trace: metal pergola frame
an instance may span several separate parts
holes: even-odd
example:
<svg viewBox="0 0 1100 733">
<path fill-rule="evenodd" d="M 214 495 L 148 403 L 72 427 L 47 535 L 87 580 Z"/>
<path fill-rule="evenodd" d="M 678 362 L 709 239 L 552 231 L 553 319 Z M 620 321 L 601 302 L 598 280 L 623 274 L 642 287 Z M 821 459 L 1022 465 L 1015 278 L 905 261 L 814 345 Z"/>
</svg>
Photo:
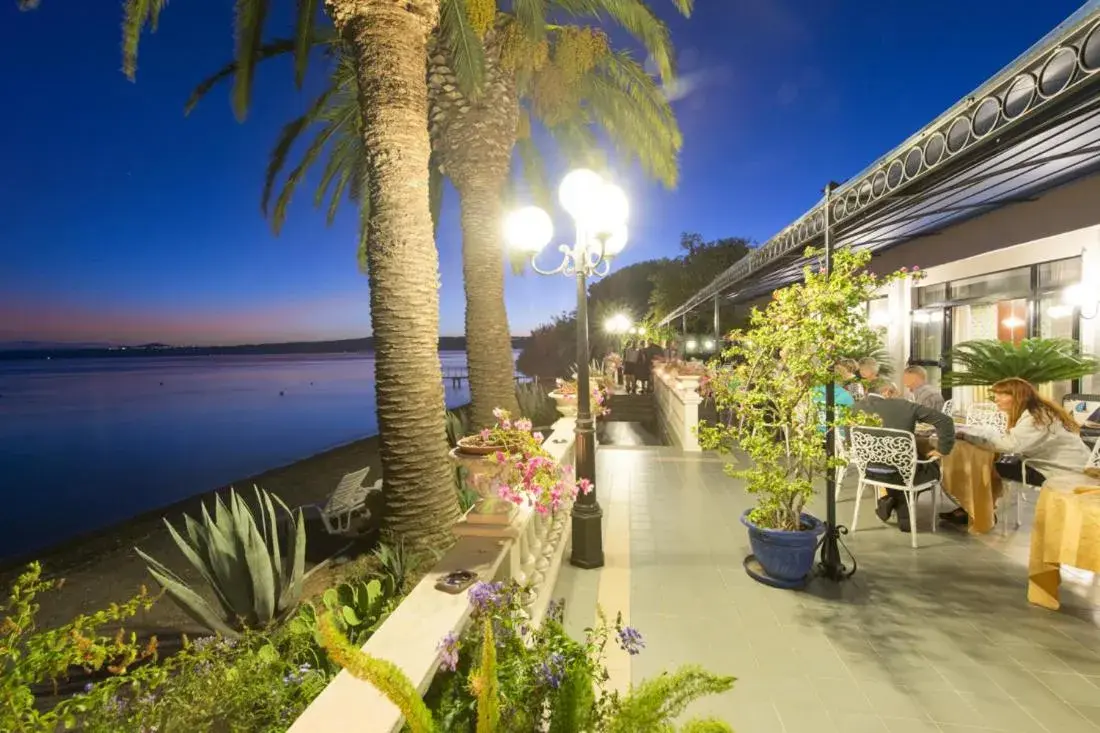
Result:
<svg viewBox="0 0 1100 733">
<path fill-rule="evenodd" d="M 824 244 L 827 205 L 834 244 L 881 250 L 937 231 L 1011 203 L 1034 199 L 1043 191 L 1100 170 L 1100 0 L 1089 2 L 979 88 L 847 182 L 775 236 L 751 252 L 660 321 L 664 326 L 723 296 L 742 302 L 798 279 L 805 262 L 802 253 L 807 247 Z"/>
</svg>

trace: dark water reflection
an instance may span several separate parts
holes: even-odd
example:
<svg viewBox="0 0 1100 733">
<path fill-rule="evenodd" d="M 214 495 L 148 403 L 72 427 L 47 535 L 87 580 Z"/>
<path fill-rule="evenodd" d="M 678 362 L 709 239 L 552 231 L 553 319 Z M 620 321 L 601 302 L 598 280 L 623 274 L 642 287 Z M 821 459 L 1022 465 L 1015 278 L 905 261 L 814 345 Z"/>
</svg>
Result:
<svg viewBox="0 0 1100 733">
<path fill-rule="evenodd" d="M 377 433 L 372 356 L 347 355 L 199 356 L 0 362 L 0 553 L 0 557 L 28 552 L 363 437 Z M 455 389 L 445 383 L 448 406 L 468 402 L 468 386 Z M 465 353 L 443 352 L 444 367 L 464 366 Z"/>
</svg>

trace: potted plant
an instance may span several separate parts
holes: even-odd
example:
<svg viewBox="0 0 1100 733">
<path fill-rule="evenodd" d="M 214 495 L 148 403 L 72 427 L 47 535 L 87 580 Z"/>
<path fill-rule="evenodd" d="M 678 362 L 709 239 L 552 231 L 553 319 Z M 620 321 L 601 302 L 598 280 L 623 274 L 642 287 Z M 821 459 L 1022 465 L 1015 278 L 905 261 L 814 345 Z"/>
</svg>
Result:
<svg viewBox="0 0 1100 733">
<path fill-rule="evenodd" d="M 515 513 L 515 505 L 499 493 L 500 482 L 507 480 L 509 468 L 505 460 L 498 460 L 497 456 L 508 458 L 545 453 L 541 447 L 544 437 L 541 433 L 534 431 L 531 421 L 525 418 L 512 419 L 510 413 L 497 407 L 493 412 L 497 422 L 492 426 L 458 440 L 457 445 L 451 452 L 452 458 L 465 468 L 465 484 L 479 496 L 467 516 L 467 521 L 485 524 L 507 524 Z"/>
<path fill-rule="evenodd" d="M 1018 344 L 993 340 L 977 340 L 962 342 L 944 355 L 945 362 L 964 369 L 945 373 L 941 381 L 944 387 L 989 386 L 1000 380 L 1014 377 L 1024 379 L 1035 385 L 1076 379 L 1100 372 L 1100 360 L 1090 355 L 1082 354 L 1079 344 L 1072 339 L 1049 338 L 1025 339 Z"/>
<path fill-rule="evenodd" d="M 835 362 L 867 339 L 870 328 L 863 305 L 881 286 L 910 274 L 905 269 L 882 278 L 865 270 L 871 253 L 840 249 L 833 255 L 833 274 L 827 275 L 823 268 L 804 267 L 803 282 L 775 291 L 767 307 L 752 311 L 749 329 L 730 332 L 730 346 L 722 353 L 723 364 L 711 363 L 707 389 L 713 394 L 719 411 L 728 411 L 732 419 L 716 425 L 701 423 L 698 433 L 702 447 L 727 453 L 735 446 L 748 455 L 748 465 L 729 464 L 726 472 L 746 481 L 746 490 L 756 497 L 756 504 L 742 515 L 756 563 L 747 557 L 746 568 L 757 580 L 781 587 L 800 587 L 812 569 L 818 540 L 825 529 L 822 522 L 803 510 L 815 492 L 814 481 L 834 466 L 827 463 L 823 404 L 826 386 L 833 382 Z M 849 411 L 837 408 L 829 427 L 835 429 L 855 422 Z M 811 248 L 804 255 L 813 262 L 820 253 Z"/>
<path fill-rule="evenodd" d="M 558 411 L 564 416 L 575 416 L 577 412 L 577 402 L 578 386 L 577 377 L 575 374 L 572 380 L 558 379 L 556 389 L 549 393 L 549 397 L 556 402 Z M 606 406 L 607 398 L 605 392 L 595 380 L 590 380 L 591 398 L 590 406 L 593 417 L 598 418 L 607 415 L 610 409 Z"/>
</svg>

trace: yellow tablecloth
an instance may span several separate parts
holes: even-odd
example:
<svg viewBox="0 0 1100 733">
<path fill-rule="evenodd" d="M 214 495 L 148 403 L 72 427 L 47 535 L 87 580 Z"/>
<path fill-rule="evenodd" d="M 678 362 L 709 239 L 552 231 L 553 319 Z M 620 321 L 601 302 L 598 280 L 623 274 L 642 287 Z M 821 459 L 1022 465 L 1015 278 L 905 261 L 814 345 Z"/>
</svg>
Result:
<svg viewBox="0 0 1100 733">
<path fill-rule="evenodd" d="M 969 515 L 969 532 L 974 533 L 986 533 L 994 527 L 994 511 L 996 503 L 1003 493 L 1002 480 L 993 467 L 998 454 L 958 439 L 951 453 L 942 459 L 942 485 L 946 493 L 950 494 Z"/>
<path fill-rule="evenodd" d="M 1041 491 L 1031 534 L 1029 570 L 1028 601 L 1055 611 L 1059 608 L 1060 565 L 1064 565 L 1100 573 L 1100 488 L 1093 486 L 1075 487 L 1071 484 L 1048 482 Z"/>
</svg>

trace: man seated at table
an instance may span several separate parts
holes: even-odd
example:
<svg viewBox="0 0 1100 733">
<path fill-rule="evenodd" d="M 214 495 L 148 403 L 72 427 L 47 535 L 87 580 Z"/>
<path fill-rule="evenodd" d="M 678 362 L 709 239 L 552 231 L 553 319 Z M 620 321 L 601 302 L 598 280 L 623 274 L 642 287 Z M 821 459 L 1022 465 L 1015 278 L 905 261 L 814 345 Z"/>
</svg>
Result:
<svg viewBox="0 0 1100 733">
<path fill-rule="evenodd" d="M 940 390 L 928 383 L 927 371 L 919 365 L 910 365 L 903 371 L 902 382 L 912 401 L 929 408 L 942 411 L 945 400 Z"/>
<path fill-rule="evenodd" d="M 879 427 L 915 433 L 917 423 L 926 423 L 935 427 L 937 440 L 936 448 L 928 451 L 925 458 L 950 454 L 955 442 L 955 426 L 951 418 L 941 411 L 901 398 L 895 385 L 885 380 L 875 380 L 870 386 L 869 393 L 866 398 L 855 403 L 852 411 L 877 415 L 881 421 Z M 887 495 L 879 500 L 875 513 L 884 523 L 897 511 L 899 529 L 903 532 L 911 532 L 911 522 L 903 492 L 895 489 L 887 489 Z M 866 477 L 894 484 L 902 484 L 902 479 L 894 469 L 883 467 L 876 468 L 872 463 L 867 470 Z M 937 463 L 918 464 L 913 484 L 920 484 L 939 478 L 939 467 Z"/>
</svg>

